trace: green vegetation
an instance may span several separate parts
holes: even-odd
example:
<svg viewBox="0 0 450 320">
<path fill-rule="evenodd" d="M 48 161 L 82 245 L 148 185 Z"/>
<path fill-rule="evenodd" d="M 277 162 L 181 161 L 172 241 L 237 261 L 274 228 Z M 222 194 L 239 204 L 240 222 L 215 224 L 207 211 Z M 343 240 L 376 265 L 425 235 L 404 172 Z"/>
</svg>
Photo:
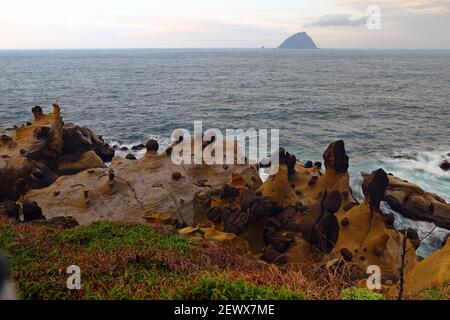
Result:
<svg viewBox="0 0 450 320">
<path fill-rule="evenodd" d="M 87 226 L 64 230 L 41 225 L 17 224 L 11 220 L 0 217 L 0 248 L 5 251 L 10 258 L 14 279 L 22 299 L 220 299 L 307 299 L 307 295 L 301 291 L 273 284 L 275 278 L 279 281 L 280 274 L 273 273 L 274 269 L 270 267 L 262 267 L 256 260 L 250 259 L 236 249 L 204 241 L 192 240 L 179 235 L 175 229 L 169 226 L 128 223 L 98 222 Z M 82 290 L 68 290 L 66 283 L 69 276 L 66 272 L 67 266 L 76 265 L 81 269 Z"/>
<path fill-rule="evenodd" d="M 175 299 L 200 300 L 304 300 L 308 299 L 308 294 L 298 291 L 291 290 L 285 287 L 280 287 L 276 288 L 271 286 L 259 286 L 240 279 L 236 279 L 230 280 L 223 276 L 212 277 L 208 276 L 204 276 L 195 283 L 190 285 L 175 293 Z"/>
<path fill-rule="evenodd" d="M 347 288 L 342 291 L 342 299 L 345 300 L 384 300 L 384 298 L 383 294 L 371 291 L 367 289 L 361 288 Z"/>
<path fill-rule="evenodd" d="M 306 278 L 301 272 L 288 268 L 284 269 L 271 265 L 262 264 L 238 249 L 218 243 L 180 236 L 173 227 L 161 225 L 147 225 L 132 223 L 97 222 L 87 226 L 64 230 L 48 226 L 28 224 L 18 224 L 12 220 L 0 216 L 0 249 L 9 256 L 12 267 L 12 273 L 21 298 L 26 299 L 192 299 L 269 300 L 273 299 L 290 300 L 321 299 L 380 300 L 386 298 L 381 294 L 364 289 L 354 288 L 341 289 L 347 285 L 340 277 L 329 273 L 323 274 L 316 274 L 314 279 Z M 78 265 L 81 270 L 81 290 L 68 290 L 66 282 L 69 276 L 66 271 L 70 265 Z M 425 290 L 417 296 L 407 298 L 434 300 L 449 299 L 449 288 L 442 290 Z"/>
<path fill-rule="evenodd" d="M 170 236 L 160 234 L 152 228 L 146 225 L 140 224 L 130 224 L 106 222 L 96 222 L 88 226 L 64 231 L 59 234 L 60 243 L 75 246 L 82 246 L 91 249 L 117 250 L 121 246 L 131 246 L 136 249 L 143 250 L 150 248 L 175 251 L 182 254 L 189 252 L 189 248 L 195 243 L 175 233 Z M 169 227 L 165 229 L 169 232 Z"/>
</svg>

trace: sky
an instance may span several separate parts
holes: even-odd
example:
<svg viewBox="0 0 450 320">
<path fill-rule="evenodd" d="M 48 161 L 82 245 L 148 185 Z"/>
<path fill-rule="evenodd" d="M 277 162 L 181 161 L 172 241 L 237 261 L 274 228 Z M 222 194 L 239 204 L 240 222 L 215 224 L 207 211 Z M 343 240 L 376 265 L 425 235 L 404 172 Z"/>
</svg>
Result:
<svg viewBox="0 0 450 320">
<path fill-rule="evenodd" d="M 101 48 L 243 48 L 276 47 L 291 34 L 305 30 L 320 48 L 416 48 L 450 49 L 450 0 L 235 0 L 220 1 L 212 0 L 26 0 L 1 0 L 0 13 L 0 49 Z M 368 28 L 367 19 L 374 24 L 377 28 Z"/>
</svg>

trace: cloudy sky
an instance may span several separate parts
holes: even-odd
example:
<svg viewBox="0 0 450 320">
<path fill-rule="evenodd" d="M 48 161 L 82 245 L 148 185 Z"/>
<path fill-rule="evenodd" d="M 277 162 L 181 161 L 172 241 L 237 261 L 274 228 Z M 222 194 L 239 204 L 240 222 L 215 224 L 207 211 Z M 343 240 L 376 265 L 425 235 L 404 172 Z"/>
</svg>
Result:
<svg viewBox="0 0 450 320">
<path fill-rule="evenodd" d="M 0 48 L 185 48 L 266 47 L 277 47 L 287 36 L 300 31 L 307 31 L 320 48 L 450 48 L 450 0 L 242 0 L 76 0 L 2 0 L 0 12 Z M 372 11 L 366 11 L 370 5 L 377 5 L 381 11 L 381 30 L 370 30 L 367 26 L 367 19 Z"/>
</svg>

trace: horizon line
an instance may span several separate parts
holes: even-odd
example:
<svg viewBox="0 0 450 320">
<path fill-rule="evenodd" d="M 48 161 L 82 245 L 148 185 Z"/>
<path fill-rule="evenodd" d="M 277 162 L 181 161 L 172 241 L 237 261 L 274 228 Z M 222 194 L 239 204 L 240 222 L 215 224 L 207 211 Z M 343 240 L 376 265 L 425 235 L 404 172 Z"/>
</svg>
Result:
<svg viewBox="0 0 450 320">
<path fill-rule="evenodd" d="M 414 48 L 410 47 L 406 48 L 376 48 L 354 47 L 322 47 L 314 49 L 283 49 L 276 47 L 88 47 L 60 48 L 54 47 L 56 48 L 0 48 L 0 51 L 30 51 L 61 50 L 227 50 L 273 50 L 296 51 L 313 51 L 322 49 L 323 50 L 450 50 L 450 48 Z"/>
</svg>

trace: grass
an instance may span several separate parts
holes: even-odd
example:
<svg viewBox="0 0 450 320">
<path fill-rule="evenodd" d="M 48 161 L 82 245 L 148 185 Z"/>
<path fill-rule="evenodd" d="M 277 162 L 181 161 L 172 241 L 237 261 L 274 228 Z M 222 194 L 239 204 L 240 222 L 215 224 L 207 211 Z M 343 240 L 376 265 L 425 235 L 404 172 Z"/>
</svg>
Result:
<svg viewBox="0 0 450 320">
<path fill-rule="evenodd" d="M 292 290 L 285 287 L 259 286 L 241 279 L 228 279 L 224 276 L 219 275 L 215 277 L 205 276 L 201 277 L 197 282 L 189 285 L 175 292 L 174 295 L 167 298 L 173 298 L 187 300 L 306 300 L 309 298 L 307 293 L 300 291 Z"/>
<path fill-rule="evenodd" d="M 367 289 L 361 288 L 347 288 L 342 291 L 342 299 L 345 300 L 383 300 L 385 299 L 383 295 L 383 294 L 371 291 Z"/>
<path fill-rule="evenodd" d="M 0 247 L 9 257 L 12 267 L 12 273 L 21 298 L 26 299 L 175 299 L 187 298 L 192 299 L 212 298 L 245 299 L 257 298 L 266 299 L 303 299 L 308 296 L 297 288 L 290 288 L 283 285 L 286 280 L 280 270 L 271 266 L 263 265 L 254 259 L 248 257 L 236 248 L 226 247 L 202 240 L 192 240 L 179 235 L 176 230 L 169 226 L 128 223 L 96 222 L 88 226 L 64 230 L 49 227 L 26 224 L 17 224 L 12 220 L 0 217 Z M 81 268 L 81 290 L 67 290 L 66 280 L 70 275 L 66 273 L 67 267 L 75 264 Z M 301 283 L 294 281 L 293 286 L 306 283 L 302 277 Z"/>
<path fill-rule="evenodd" d="M 271 300 L 340 299 L 363 300 L 383 299 L 384 295 L 366 290 L 348 287 L 355 284 L 342 283 L 342 278 L 337 274 L 318 270 L 313 279 L 305 277 L 301 272 L 289 267 L 279 267 L 262 263 L 236 248 L 199 239 L 190 239 L 179 235 L 173 227 L 161 225 L 147 225 L 132 223 L 97 222 L 88 226 L 62 230 L 41 225 L 19 224 L 8 218 L 0 217 L 0 249 L 8 255 L 11 263 L 13 279 L 22 299 L 112 299 L 116 300 L 125 299 L 219 299 L 242 300 L 262 299 Z M 81 270 L 81 290 L 68 290 L 66 282 L 70 275 L 65 272 L 70 265 L 78 265 Z M 449 299 L 448 291 L 429 290 L 414 298 L 421 299 Z"/>
</svg>

